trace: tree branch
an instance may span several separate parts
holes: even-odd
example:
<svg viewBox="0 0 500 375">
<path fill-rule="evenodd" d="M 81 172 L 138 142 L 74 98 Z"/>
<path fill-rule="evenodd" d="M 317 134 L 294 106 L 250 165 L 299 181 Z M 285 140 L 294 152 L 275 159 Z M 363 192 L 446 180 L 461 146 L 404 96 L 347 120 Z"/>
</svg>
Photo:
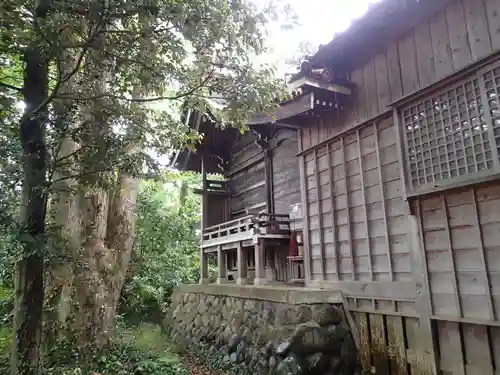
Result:
<svg viewBox="0 0 500 375">
<path fill-rule="evenodd" d="M 1 82 L 0 83 L 0 87 L 4 87 L 11 90 L 17 91 L 21 93 L 22 93 L 25 91 L 21 88 L 7 83 Z"/>
<path fill-rule="evenodd" d="M 104 16 L 99 19 L 94 30 L 90 30 L 89 33 L 86 44 L 78 58 L 73 70 L 68 73 L 65 77 L 62 77 L 61 61 L 58 57 L 57 62 L 57 79 L 53 90 L 41 104 L 33 110 L 25 113 L 22 117 L 30 117 L 34 115 L 49 104 L 52 100 L 56 98 L 56 95 L 59 90 L 60 86 L 69 80 L 80 68 L 82 61 L 93 41 L 98 37 L 102 30 L 104 23 Z"/>
<path fill-rule="evenodd" d="M 121 100 L 126 101 L 132 103 L 144 103 L 165 100 L 177 100 L 194 94 L 198 90 L 205 86 L 211 77 L 215 69 L 214 69 L 199 84 L 185 92 L 172 96 L 160 96 L 148 98 L 129 98 L 122 96 L 113 94 L 103 93 L 96 95 L 88 97 L 76 97 L 67 95 L 57 96 L 58 99 L 62 99 L 78 101 L 90 101 L 105 98 L 109 98 Z"/>
</svg>

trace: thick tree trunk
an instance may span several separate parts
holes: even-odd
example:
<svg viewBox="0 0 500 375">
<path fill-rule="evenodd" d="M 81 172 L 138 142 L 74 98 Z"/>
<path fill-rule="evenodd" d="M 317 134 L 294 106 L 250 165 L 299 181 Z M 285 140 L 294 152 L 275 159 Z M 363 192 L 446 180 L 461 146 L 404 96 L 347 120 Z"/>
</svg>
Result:
<svg viewBox="0 0 500 375">
<path fill-rule="evenodd" d="M 22 221 L 23 225 L 21 236 L 23 249 L 22 258 L 16 263 L 16 288 L 14 322 L 14 342 L 12 354 L 12 373 L 18 375 L 34 375 L 40 373 L 40 352 L 44 290 L 44 281 L 43 268 L 45 244 L 45 217 L 47 197 L 46 188 L 46 148 L 44 126 L 47 118 L 45 108 L 39 108 L 48 97 L 48 64 L 40 49 L 29 49 L 25 54 L 24 98 L 27 114 L 36 111 L 33 115 L 24 116 L 20 125 L 20 138 L 23 150 L 23 166 L 24 172 Z"/>
<path fill-rule="evenodd" d="M 137 181 L 126 174 L 121 174 L 115 193 L 99 189 L 86 199 L 86 225 L 84 229 L 87 240 L 83 245 L 83 251 L 80 262 L 75 263 L 72 282 L 73 290 L 73 299 L 71 315 L 74 319 L 72 328 L 80 345 L 89 345 L 96 347 L 106 345 L 113 327 L 120 295 L 123 286 L 131 255 L 135 236 L 135 206 L 137 194 Z"/>
<path fill-rule="evenodd" d="M 137 199 L 138 189 L 138 180 L 123 172 L 119 176 L 118 188 L 114 196 L 110 206 L 110 212 L 108 218 L 107 242 L 109 250 L 112 255 L 117 266 L 115 275 L 110 279 L 110 307 L 107 318 L 108 325 L 113 324 L 117 309 L 121 292 L 123 288 L 135 240 L 135 234 L 136 212 L 135 207 Z"/>
</svg>

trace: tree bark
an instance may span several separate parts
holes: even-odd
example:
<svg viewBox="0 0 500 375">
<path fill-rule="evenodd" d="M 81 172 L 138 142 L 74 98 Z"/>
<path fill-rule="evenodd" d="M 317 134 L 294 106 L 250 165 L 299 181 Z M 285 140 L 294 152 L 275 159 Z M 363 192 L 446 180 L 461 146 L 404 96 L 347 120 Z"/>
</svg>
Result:
<svg viewBox="0 0 500 375">
<path fill-rule="evenodd" d="M 32 375 L 39 374 L 41 370 L 40 359 L 40 353 L 44 288 L 44 280 L 45 218 L 47 198 L 46 186 L 47 158 L 45 139 L 45 124 L 47 120 L 46 108 L 38 108 L 44 103 L 48 96 L 48 64 L 41 50 L 37 48 L 29 48 L 24 55 L 25 68 L 24 75 L 24 101 L 26 105 L 26 113 L 23 117 L 20 124 L 20 139 L 23 150 L 23 163 L 24 175 L 22 220 L 23 224 L 21 238 L 23 251 L 21 259 L 16 263 L 16 287 L 14 321 L 14 343 L 12 353 L 12 373 L 18 375 Z"/>
</svg>

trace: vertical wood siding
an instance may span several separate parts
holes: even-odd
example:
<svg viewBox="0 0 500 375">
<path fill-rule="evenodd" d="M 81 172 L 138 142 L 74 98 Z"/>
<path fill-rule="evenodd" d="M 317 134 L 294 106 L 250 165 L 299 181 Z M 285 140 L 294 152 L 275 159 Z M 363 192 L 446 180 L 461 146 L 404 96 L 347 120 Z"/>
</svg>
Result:
<svg viewBox="0 0 500 375">
<path fill-rule="evenodd" d="M 219 224 L 223 222 L 228 220 L 228 211 L 229 199 L 226 197 L 214 195 L 207 195 L 207 207 L 209 208 L 207 211 L 207 221 L 206 225 L 207 227 Z"/>
<path fill-rule="evenodd" d="M 352 313 L 357 324 L 358 333 L 361 344 L 361 358 L 369 364 L 377 369 L 377 373 L 402 375 L 429 374 L 429 366 L 431 358 L 421 352 L 421 345 L 419 341 L 420 329 L 419 318 L 411 316 L 392 315 L 354 311 Z M 493 375 L 498 374 L 500 370 L 498 362 L 500 357 L 500 327 L 489 326 L 448 321 L 435 321 L 435 336 L 438 343 L 438 358 L 437 369 L 441 374 L 482 375 Z"/>
<path fill-rule="evenodd" d="M 474 319 L 481 321 L 499 321 L 500 303 L 500 183 L 449 191 L 430 197 L 419 197 L 413 203 L 413 209 L 420 221 L 423 243 L 427 264 L 433 314 L 439 318 L 446 317 Z"/>
<path fill-rule="evenodd" d="M 274 210 L 276 214 L 290 214 L 292 207 L 290 206 L 300 203 L 300 184 L 298 158 L 295 156 L 298 151 L 297 131 L 289 129 L 280 129 L 275 137 L 277 145 L 272 152 L 273 186 Z"/>
<path fill-rule="evenodd" d="M 303 197 L 307 246 L 310 257 L 312 281 L 326 281 L 340 287 L 348 301 L 346 309 L 354 315 L 361 344 L 361 358 L 380 373 L 403 374 L 428 374 L 499 375 L 500 368 L 500 181 L 463 186 L 484 165 L 488 173 L 497 171 L 500 163 L 500 63 L 471 73 L 475 80 L 452 84 L 440 93 L 411 103 L 397 111 L 400 116 L 385 115 L 388 103 L 415 92 L 452 74 L 500 49 L 500 0 L 456 0 L 373 57 L 350 71 L 351 79 L 357 86 L 351 103 L 340 116 L 320 120 L 302 129 L 300 141 L 304 166 Z M 416 179 L 402 180 L 410 164 L 400 156 L 410 150 L 408 131 L 421 130 L 424 123 L 430 130 L 417 134 L 413 140 L 422 141 L 421 156 L 425 158 L 425 146 L 439 142 L 441 121 L 448 145 L 437 153 L 443 161 L 417 172 Z M 461 158 L 465 163 L 462 184 L 445 184 L 443 191 L 421 192 L 413 189 L 423 181 L 433 185 L 449 177 L 441 168 L 445 163 L 452 178 L 451 165 L 456 166 L 459 175 Z M 377 285 L 400 286 L 411 282 L 417 294 L 405 297 L 371 295 L 363 288 Z M 414 115 L 405 117 L 404 109 L 416 108 Z M 435 109 L 435 98 L 446 106 Z M 436 157 L 437 145 L 429 154 L 429 158 Z M 449 115 L 456 105 L 459 109 L 456 115 Z M 402 121 L 400 130 L 393 121 Z M 407 119 L 414 117 L 411 128 Z"/>
<path fill-rule="evenodd" d="M 409 250 L 404 212 L 403 193 L 400 168 L 397 149 L 397 133 L 391 116 L 345 134 L 322 147 L 305 154 L 306 167 L 308 212 L 309 224 L 309 249 L 312 260 L 312 280 L 339 281 L 395 281 L 411 279 Z"/>
<path fill-rule="evenodd" d="M 356 86 L 351 104 L 339 115 L 313 124 L 302 130 L 302 148 L 307 149 L 326 139 L 346 131 L 347 129 L 360 124 L 388 110 L 387 104 L 427 86 L 500 49 L 500 0 L 456 0 L 432 17 L 389 45 L 386 49 L 350 71 L 350 78 Z"/>
<path fill-rule="evenodd" d="M 234 146 L 232 150 L 233 155 L 230 167 L 229 186 L 233 194 L 230 200 L 231 204 L 230 209 L 232 219 L 246 215 L 240 210 L 249 209 L 259 211 L 265 209 L 266 203 L 265 173 L 264 154 L 260 148 L 254 143 L 255 137 L 252 133 L 246 132 Z M 236 214 L 239 210 L 240 214 Z"/>
</svg>

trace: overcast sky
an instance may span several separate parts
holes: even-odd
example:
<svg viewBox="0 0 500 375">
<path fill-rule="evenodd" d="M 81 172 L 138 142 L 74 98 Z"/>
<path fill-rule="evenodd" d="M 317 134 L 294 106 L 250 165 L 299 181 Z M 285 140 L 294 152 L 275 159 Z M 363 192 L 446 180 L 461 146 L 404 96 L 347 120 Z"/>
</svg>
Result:
<svg viewBox="0 0 500 375">
<path fill-rule="evenodd" d="M 376 3 L 381 0 L 281 0 L 290 4 L 299 18 L 300 25 L 292 30 L 288 31 L 281 30 L 279 24 L 273 25 L 269 28 L 270 38 L 269 42 L 275 52 L 269 57 L 276 61 L 282 60 L 285 58 L 294 56 L 297 53 L 300 41 L 309 41 L 316 47 L 321 44 L 326 44 L 333 39 L 334 35 L 342 32 L 346 30 L 354 19 L 361 17 L 367 10 L 370 4 Z M 265 4 L 267 0 L 253 0 L 257 5 Z"/>
</svg>

